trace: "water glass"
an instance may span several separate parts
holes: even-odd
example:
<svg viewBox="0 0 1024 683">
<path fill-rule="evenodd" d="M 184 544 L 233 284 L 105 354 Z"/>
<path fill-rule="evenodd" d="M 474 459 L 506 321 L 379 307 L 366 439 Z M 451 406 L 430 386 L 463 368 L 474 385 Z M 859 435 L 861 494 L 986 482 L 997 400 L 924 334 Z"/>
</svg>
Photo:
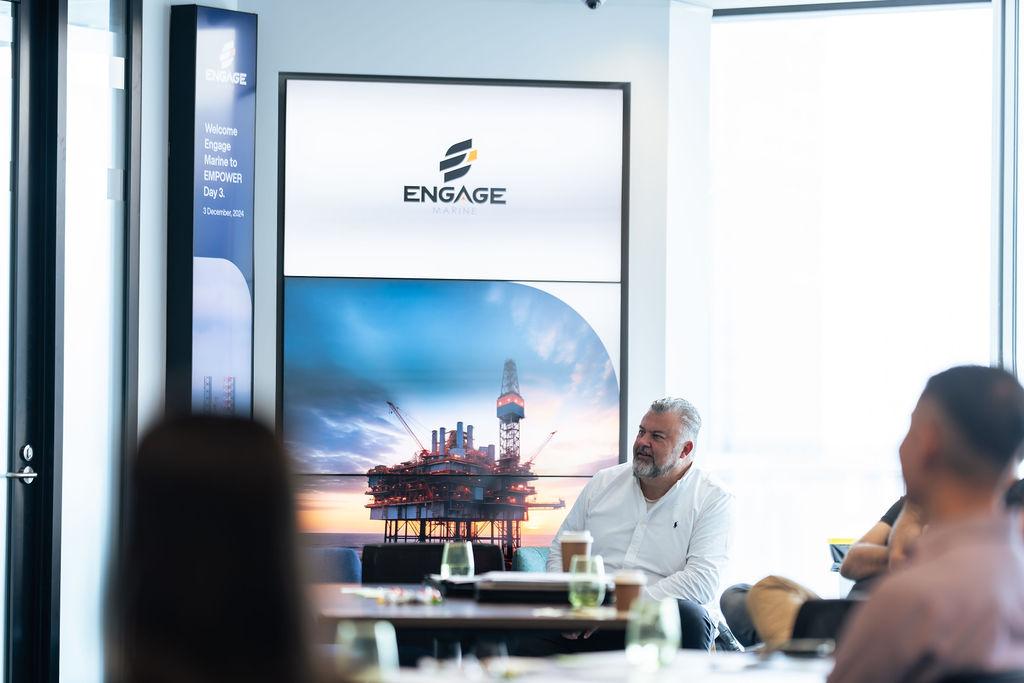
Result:
<svg viewBox="0 0 1024 683">
<path fill-rule="evenodd" d="M 440 571 L 442 579 L 459 576 L 472 576 L 474 572 L 474 563 L 471 542 L 466 541 L 462 542 L 454 542 L 444 543 Z"/>
<path fill-rule="evenodd" d="M 570 566 L 569 600 L 574 608 L 590 608 L 600 606 L 604 600 L 606 589 L 606 582 L 602 557 L 598 555 L 593 556 L 583 555 L 573 555 Z"/>
<path fill-rule="evenodd" d="M 342 621 L 337 628 L 335 646 L 335 664 L 336 672 L 342 680 L 358 683 L 388 683 L 397 679 L 398 671 L 398 652 L 395 631 L 391 624 L 383 621 L 371 622 Z"/>
<path fill-rule="evenodd" d="M 668 598 L 658 601 L 641 598 L 634 602 L 630 611 L 626 634 L 626 652 L 627 660 L 641 671 L 652 673 L 671 662 L 676 655 L 681 643 L 681 629 L 678 605 L 675 599 Z"/>
</svg>

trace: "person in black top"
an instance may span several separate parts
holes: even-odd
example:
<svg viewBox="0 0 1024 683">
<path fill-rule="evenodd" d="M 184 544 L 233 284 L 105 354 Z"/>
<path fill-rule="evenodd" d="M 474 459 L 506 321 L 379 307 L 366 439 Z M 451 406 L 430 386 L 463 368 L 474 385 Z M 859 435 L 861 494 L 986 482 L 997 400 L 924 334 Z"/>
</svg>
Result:
<svg viewBox="0 0 1024 683">
<path fill-rule="evenodd" d="M 850 593 L 850 597 L 864 597 L 874 582 L 888 570 L 900 568 L 907 559 L 907 548 L 926 527 L 918 508 L 905 505 L 905 497 L 901 497 L 861 539 L 851 546 L 839 570 L 841 575 L 856 582 Z M 742 646 L 750 646 L 763 640 L 754 625 L 748 604 L 749 584 L 738 584 L 727 589 L 723 594 L 720 602 L 727 624 Z M 815 597 L 813 593 L 795 583 L 776 577 L 769 577 L 759 582 L 758 587 L 775 593 L 775 605 L 759 605 L 760 620 L 765 621 L 764 614 L 774 610 L 783 626 L 775 631 L 790 628 L 801 603 Z M 1006 506 L 1020 508 L 1024 520 L 1024 478 L 1014 482 L 1005 493 L 1004 501 Z M 765 602 L 762 597 L 755 595 L 755 600 Z"/>
<path fill-rule="evenodd" d="M 902 497 L 891 506 L 874 526 L 850 547 L 839 570 L 841 575 L 856 582 L 850 595 L 865 593 L 872 581 L 890 568 L 900 566 L 906 559 L 906 547 L 920 532 L 922 525 L 918 513 L 912 508 L 904 509 L 904 498 Z M 755 627 L 748 604 L 748 595 L 752 587 L 750 584 L 737 584 L 725 590 L 720 599 L 721 609 L 729 628 L 739 643 L 745 647 L 761 642 L 762 638 Z M 798 609 L 801 603 L 817 596 L 788 580 L 769 577 L 758 584 L 762 588 L 785 593 L 785 607 L 779 606 L 779 618 L 791 627 L 790 608 Z M 775 612 L 775 606 L 768 606 L 767 613 Z"/>
<path fill-rule="evenodd" d="M 912 541 L 921 533 L 924 524 L 916 507 L 905 507 L 905 497 L 901 497 L 864 536 L 851 546 L 840 567 L 839 572 L 843 577 L 856 582 L 850 592 L 852 597 L 865 593 L 876 579 L 887 571 L 902 566 L 907 560 L 907 549 Z"/>
</svg>

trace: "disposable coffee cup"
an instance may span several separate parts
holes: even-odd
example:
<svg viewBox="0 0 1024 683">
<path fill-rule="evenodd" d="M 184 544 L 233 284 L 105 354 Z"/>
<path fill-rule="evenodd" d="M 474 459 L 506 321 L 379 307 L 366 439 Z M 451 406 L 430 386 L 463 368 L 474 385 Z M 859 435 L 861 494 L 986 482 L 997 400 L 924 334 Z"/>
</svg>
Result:
<svg viewBox="0 0 1024 683">
<path fill-rule="evenodd" d="M 563 572 L 569 572 L 571 560 L 574 555 L 590 555 L 593 538 L 589 531 L 583 531 L 579 532 L 564 532 L 560 538 L 561 549 L 562 569 Z"/>
<path fill-rule="evenodd" d="M 640 596 L 647 582 L 645 573 L 637 570 L 621 570 L 614 575 L 615 594 L 615 604 L 618 611 L 628 611 L 632 605 Z"/>
</svg>

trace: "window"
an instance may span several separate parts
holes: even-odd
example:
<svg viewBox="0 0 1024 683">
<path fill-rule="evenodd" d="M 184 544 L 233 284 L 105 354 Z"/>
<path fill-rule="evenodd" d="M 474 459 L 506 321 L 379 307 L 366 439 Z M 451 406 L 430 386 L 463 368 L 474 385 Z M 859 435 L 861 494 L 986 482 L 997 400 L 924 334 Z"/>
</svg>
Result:
<svg viewBox="0 0 1024 683">
<path fill-rule="evenodd" d="M 957 363 L 989 364 L 992 352 L 993 249 L 991 225 L 992 117 L 992 15 L 988 4 L 876 12 L 805 13 L 716 20 L 711 31 L 711 236 L 709 397 L 701 446 L 705 463 L 736 493 L 738 514 L 732 566 L 723 583 L 755 580 L 769 572 L 786 574 L 827 595 L 837 590 L 837 578 L 829 573 L 828 538 L 860 536 L 903 491 L 897 451 L 917 397 L 929 375 Z"/>
<path fill-rule="evenodd" d="M 68 5 L 67 49 L 68 55 L 66 142 L 63 389 L 63 459 L 61 541 L 60 682 L 65 683 L 92 683 L 104 679 L 103 624 L 104 586 L 113 533 L 111 506 L 116 506 L 122 412 L 123 297 L 125 220 L 124 190 L 126 105 L 125 79 L 126 5 L 120 2 L 73 0 Z"/>
</svg>

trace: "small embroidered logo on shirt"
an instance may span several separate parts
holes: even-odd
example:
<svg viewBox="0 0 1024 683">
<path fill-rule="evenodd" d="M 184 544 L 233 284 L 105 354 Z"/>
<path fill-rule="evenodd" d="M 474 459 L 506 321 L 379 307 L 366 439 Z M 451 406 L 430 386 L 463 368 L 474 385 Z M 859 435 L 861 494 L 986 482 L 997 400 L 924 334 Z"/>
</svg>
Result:
<svg viewBox="0 0 1024 683">
<path fill-rule="evenodd" d="M 678 527 L 678 523 L 676 520 L 673 525 L 673 528 L 677 528 Z"/>
</svg>

